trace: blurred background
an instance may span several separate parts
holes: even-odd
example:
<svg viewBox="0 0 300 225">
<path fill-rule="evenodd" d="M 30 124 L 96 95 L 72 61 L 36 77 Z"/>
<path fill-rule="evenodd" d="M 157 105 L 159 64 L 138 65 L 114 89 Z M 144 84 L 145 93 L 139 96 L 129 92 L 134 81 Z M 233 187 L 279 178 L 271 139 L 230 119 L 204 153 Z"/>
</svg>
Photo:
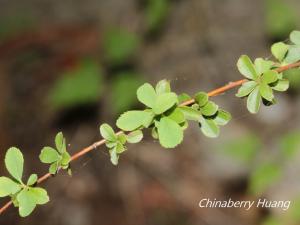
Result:
<svg viewBox="0 0 300 225">
<path fill-rule="evenodd" d="M 38 155 L 44 145 L 53 145 L 54 135 L 59 131 L 63 131 L 69 145 L 69 152 L 73 153 L 101 138 L 99 132 L 99 125 L 105 121 L 113 125 L 120 112 L 141 107 L 137 102 L 135 92 L 137 87 L 144 82 L 154 83 L 165 78 L 171 80 L 173 89 L 178 93 L 185 92 L 192 94 L 200 90 L 209 91 L 230 81 L 241 79 L 235 65 L 240 54 L 247 54 L 253 57 L 269 57 L 272 41 L 287 40 L 289 32 L 300 27 L 300 2 L 296 0 L 133 0 L 65 0 L 61 1 L 47 0 L 0 0 L 0 140 L 1 174 L 7 175 L 3 161 L 6 150 L 11 146 L 18 146 L 25 154 L 25 174 L 37 172 L 41 176 L 48 168 L 39 162 Z M 73 178 L 61 173 L 44 184 L 52 200 L 47 205 L 38 207 L 32 215 L 24 219 L 19 218 L 17 210 L 13 207 L 0 217 L 0 225 L 39 225 L 94 225 L 98 224 L 117 225 L 221 225 L 225 224 L 238 225 L 295 225 L 300 223 L 300 181 L 298 176 L 300 167 L 300 71 L 294 70 L 286 74 L 291 81 L 291 88 L 287 93 L 277 94 L 278 104 L 270 109 L 264 106 L 258 115 L 249 115 L 243 101 L 234 97 L 235 90 L 213 99 L 232 114 L 234 119 L 222 131 L 218 139 L 206 139 L 195 125 L 186 130 L 185 141 L 175 149 L 167 150 L 147 136 L 142 143 L 130 146 L 126 154 L 122 154 L 118 168 L 112 165 L 106 149 L 101 147 L 72 164 Z M 249 212 L 242 209 L 199 209 L 199 199 L 208 198 L 243 200 L 254 200 L 264 196 L 272 200 L 293 200 L 289 210 L 252 208 Z M 0 199 L 1 206 L 8 199 Z"/>
</svg>

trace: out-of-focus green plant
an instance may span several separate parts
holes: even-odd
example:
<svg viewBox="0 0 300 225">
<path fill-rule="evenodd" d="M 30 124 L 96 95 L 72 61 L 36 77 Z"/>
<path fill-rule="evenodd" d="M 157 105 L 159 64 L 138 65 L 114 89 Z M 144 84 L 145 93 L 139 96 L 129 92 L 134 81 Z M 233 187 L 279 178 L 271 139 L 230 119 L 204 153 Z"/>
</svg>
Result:
<svg viewBox="0 0 300 225">
<path fill-rule="evenodd" d="M 264 0 L 265 9 L 266 25 L 266 29 L 269 35 L 274 38 L 280 39 L 284 38 L 287 34 L 297 27 L 297 25 L 300 25 L 298 22 L 299 18 L 296 12 L 292 6 L 287 1 L 283 0 Z"/>
<path fill-rule="evenodd" d="M 264 191 L 281 178 L 282 172 L 280 165 L 270 162 L 265 162 L 261 164 L 256 168 L 255 168 L 251 175 L 249 185 L 249 189 L 250 193 L 257 195 L 262 194 Z"/>
<path fill-rule="evenodd" d="M 49 92 L 49 97 L 50 103 L 53 108 L 58 110 L 72 107 L 84 104 L 92 103 L 96 103 L 99 99 L 102 93 L 103 87 L 103 83 L 102 72 L 99 66 L 96 62 L 89 60 L 84 60 L 77 66 L 70 71 L 63 73 L 58 79 L 52 88 Z"/>
<path fill-rule="evenodd" d="M 282 214 L 272 215 L 272 214 L 268 216 L 263 220 L 262 225 L 298 225 L 300 221 L 300 199 L 299 197 L 295 197 L 297 198 L 293 199 L 291 205 L 289 209 L 286 213 Z"/>
<path fill-rule="evenodd" d="M 269 187 L 275 183 L 281 178 L 282 174 L 282 167 L 286 161 L 294 157 L 299 153 L 300 149 L 300 131 L 293 131 L 283 135 L 278 142 L 279 149 L 280 147 L 279 155 L 269 158 L 269 161 L 260 163 L 254 170 L 252 173 L 249 184 L 249 191 L 253 194 L 259 195 L 266 191 Z M 277 159 L 280 159 L 280 164 L 278 164 Z"/>
<path fill-rule="evenodd" d="M 283 135 L 280 139 L 280 147 L 282 156 L 286 159 L 290 159 L 294 158 L 296 154 L 300 151 L 300 131 L 294 131 Z"/>
<path fill-rule="evenodd" d="M 285 77 L 290 81 L 290 85 L 291 89 L 295 91 L 299 91 L 300 87 L 300 71 L 297 69 L 293 69 L 289 71 L 286 71 L 285 73 Z"/>
<path fill-rule="evenodd" d="M 170 5 L 170 1 L 168 0 L 148 0 L 146 4 L 146 8 L 145 15 L 146 26 L 148 30 L 149 33 L 157 31 L 161 26 L 162 26 L 168 15 Z"/>
<path fill-rule="evenodd" d="M 114 104 L 111 105 L 113 112 L 118 113 L 120 113 L 127 110 L 135 104 L 137 103 L 136 96 L 136 92 L 135 90 L 142 84 L 142 80 L 141 75 L 133 72 L 126 72 L 126 71 L 113 75 L 116 77 L 112 80 L 111 95 L 111 100 Z"/>
<path fill-rule="evenodd" d="M 27 30 L 33 27 L 36 21 L 27 14 L 26 15 L 23 13 L 19 12 L 19 13 L 12 15 L 14 16 L 9 16 L 1 18 L 0 19 L 0 40 L 3 40 L 19 33 Z"/>
<path fill-rule="evenodd" d="M 104 36 L 103 49 L 104 47 L 104 57 L 108 62 L 109 64 L 113 66 L 117 66 L 128 62 L 129 59 L 133 57 L 138 49 L 139 45 L 141 41 L 139 37 L 134 33 L 129 32 L 125 30 L 116 28 L 112 28 L 112 29 L 106 32 Z"/>
<path fill-rule="evenodd" d="M 235 138 L 235 139 L 230 141 L 224 145 L 222 145 L 222 150 L 225 154 L 243 162 L 249 163 L 253 161 L 256 156 L 259 149 L 261 149 L 262 145 L 261 141 L 257 135 L 253 134 L 248 134 L 244 136 L 239 138 Z"/>
<path fill-rule="evenodd" d="M 282 168 L 288 160 L 295 157 L 300 151 L 300 131 L 291 131 L 281 136 L 278 141 L 279 152 L 278 155 L 274 155 L 269 157 L 267 161 L 259 161 L 255 167 L 251 172 L 250 175 L 248 191 L 252 194 L 256 195 L 260 195 L 265 192 L 268 188 L 276 183 L 282 176 Z M 231 140 L 227 143 L 222 145 L 222 152 L 231 157 L 249 165 L 256 164 L 256 159 L 259 159 L 259 156 L 263 147 L 261 138 L 254 134 L 248 134 L 243 137 L 237 138 Z M 280 159 L 280 163 L 278 163 L 278 159 Z"/>
<path fill-rule="evenodd" d="M 267 219 L 266 217 L 262 223 L 262 225 L 283 225 L 279 219 L 273 216 L 268 216 Z"/>
</svg>

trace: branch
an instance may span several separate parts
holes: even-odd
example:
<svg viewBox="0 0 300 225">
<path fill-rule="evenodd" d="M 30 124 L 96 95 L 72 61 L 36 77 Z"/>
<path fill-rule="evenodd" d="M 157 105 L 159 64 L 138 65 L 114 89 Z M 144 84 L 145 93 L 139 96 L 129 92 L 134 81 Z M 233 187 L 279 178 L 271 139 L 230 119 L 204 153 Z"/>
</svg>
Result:
<svg viewBox="0 0 300 225">
<path fill-rule="evenodd" d="M 211 97 L 220 95 L 224 93 L 229 90 L 239 86 L 248 81 L 247 79 L 243 79 L 241 80 L 240 80 L 228 83 L 228 84 L 216 89 L 209 92 L 207 95 Z M 70 162 L 72 162 L 78 159 L 84 155 L 88 153 L 102 145 L 105 144 L 105 139 L 103 139 L 79 151 L 72 156 Z M 283 66 L 278 68 L 274 70 L 280 73 L 287 70 L 295 68 L 300 67 L 300 61 L 295 63 L 294 63 Z M 45 181 L 54 176 L 49 173 L 46 173 L 46 174 L 39 178 L 37 182 L 37 184 L 43 183 Z M 2 214 L 12 205 L 12 201 L 8 201 L 1 209 L 0 207 L 0 215 Z M 180 104 L 180 106 L 187 106 L 192 104 L 196 101 L 193 99 L 191 99 Z M 119 135 L 123 133 L 123 131 L 120 131 L 116 134 Z"/>
</svg>

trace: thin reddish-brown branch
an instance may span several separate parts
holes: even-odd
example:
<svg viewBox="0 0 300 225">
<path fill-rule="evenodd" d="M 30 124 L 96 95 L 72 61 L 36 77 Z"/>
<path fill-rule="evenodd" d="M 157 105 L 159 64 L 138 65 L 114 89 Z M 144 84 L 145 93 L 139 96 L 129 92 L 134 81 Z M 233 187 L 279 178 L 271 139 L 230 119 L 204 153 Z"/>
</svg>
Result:
<svg viewBox="0 0 300 225">
<path fill-rule="evenodd" d="M 246 82 L 247 80 L 248 79 L 243 79 L 241 80 L 236 81 L 232 82 L 229 82 L 228 84 L 216 89 L 209 92 L 208 95 L 210 97 L 219 95 L 229 90 L 239 86 Z M 71 158 L 71 162 L 76 160 L 82 156 L 95 149 L 104 144 L 105 144 L 105 140 L 103 139 L 99 141 L 98 141 L 74 154 Z M 289 64 L 278 68 L 276 70 L 277 72 L 281 72 L 294 68 L 300 67 L 300 62 L 296 62 L 296 63 Z M 39 178 L 37 182 L 37 184 L 39 184 L 45 181 L 51 177 L 53 176 L 49 173 L 46 173 L 46 174 Z M 0 215 L 5 211 L 12 205 L 12 201 L 8 201 L 1 209 L 0 207 Z M 180 106 L 185 106 L 195 103 L 194 99 L 191 99 L 180 104 Z M 119 135 L 124 132 L 120 131 L 116 133 Z"/>
</svg>

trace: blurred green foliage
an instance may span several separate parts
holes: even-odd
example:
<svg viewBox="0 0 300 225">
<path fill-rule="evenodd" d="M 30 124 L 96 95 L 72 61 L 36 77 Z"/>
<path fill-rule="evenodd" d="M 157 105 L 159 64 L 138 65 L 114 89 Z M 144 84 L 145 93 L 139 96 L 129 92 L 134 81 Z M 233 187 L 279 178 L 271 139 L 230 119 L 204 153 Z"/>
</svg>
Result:
<svg viewBox="0 0 300 225">
<path fill-rule="evenodd" d="M 263 222 L 262 225 L 283 225 L 278 219 L 272 216 L 268 216 Z"/>
<path fill-rule="evenodd" d="M 289 33 L 291 31 L 297 27 L 298 19 L 297 14 L 293 7 L 284 0 L 264 0 L 265 7 L 265 11 L 266 25 L 267 32 L 271 37 L 281 39 L 287 36 Z"/>
<path fill-rule="evenodd" d="M 278 140 L 277 145 L 274 149 L 278 148 L 278 154 L 271 155 L 267 160 L 258 161 L 260 157 L 263 148 L 263 144 L 261 139 L 258 135 L 254 134 L 247 134 L 243 137 L 236 138 L 227 142 L 222 147 L 223 151 L 222 152 L 231 157 L 245 163 L 253 165 L 254 163 L 257 165 L 250 173 L 248 190 L 251 194 L 256 195 L 260 195 L 265 192 L 265 191 L 282 177 L 282 169 L 285 164 L 289 160 L 293 158 L 299 153 L 300 149 L 300 131 L 295 130 L 282 135 Z"/>
<path fill-rule="evenodd" d="M 295 157 L 296 153 L 298 153 L 298 152 L 300 148 L 300 131 L 294 131 L 283 135 L 280 140 L 280 148 L 282 152 L 282 155 L 287 159 L 291 159 Z"/>
<path fill-rule="evenodd" d="M 291 218 L 295 223 L 299 223 L 300 221 L 300 198 L 298 198 L 294 200 L 292 205 L 291 206 L 290 211 L 289 213 Z"/>
<path fill-rule="evenodd" d="M 136 103 L 137 103 L 136 90 L 143 82 L 140 74 L 138 74 L 134 72 L 129 72 L 123 71 L 125 72 L 120 72 L 119 74 L 113 75 L 116 77 L 112 80 L 111 95 L 111 101 L 113 102 L 112 107 L 113 112 L 117 114 L 128 110 Z"/>
<path fill-rule="evenodd" d="M 285 224 L 294 225 L 298 225 L 300 221 L 300 198 L 298 197 L 293 200 L 292 201 L 289 209 L 286 213 L 282 214 L 270 215 L 263 220 L 262 225 L 287 225 Z"/>
<path fill-rule="evenodd" d="M 257 153 L 259 149 L 261 149 L 262 144 L 260 139 L 259 139 L 257 135 L 253 134 L 249 134 L 245 136 L 237 139 L 235 141 L 231 141 L 225 145 L 224 149 L 224 153 L 238 160 L 245 162 L 250 162 L 253 160 Z"/>
<path fill-rule="evenodd" d="M 290 87 L 291 89 L 296 91 L 299 90 L 300 86 L 300 70 L 298 69 L 293 69 L 286 71 L 284 74 L 284 75 L 290 82 Z"/>
<path fill-rule="evenodd" d="M 268 162 L 264 162 L 254 169 L 250 178 L 249 188 L 249 192 L 256 195 L 258 194 L 262 194 L 264 191 L 281 178 L 282 172 L 280 165 L 279 165 L 275 163 Z"/>
<path fill-rule="evenodd" d="M 162 26 L 168 15 L 170 4 L 169 0 L 148 0 L 146 9 L 145 14 L 146 26 L 148 30 L 148 32 L 154 32 L 158 30 Z"/>
<path fill-rule="evenodd" d="M 60 109 L 72 107 L 76 106 L 81 104 L 94 103 L 98 101 L 103 89 L 102 76 L 103 76 L 99 66 L 96 62 L 89 60 L 83 60 L 80 64 L 71 70 L 64 73 L 60 77 L 49 92 L 49 97 L 51 105 L 56 109 Z"/>
<path fill-rule="evenodd" d="M 114 66 L 122 65 L 123 64 L 128 62 L 128 60 L 134 56 L 139 46 L 141 39 L 135 34 L 119 28 L 113 28 L 107 32 L 104 36 L 104 50 L 105 58 L 108 62 L 110 64 Z"/>
<path fill-rule="evenodd" d="M 30 15 L 25 14 L 20 12 L 20 13 L 15 14 L 10 16 L 5 16 L 7 17 L 0 18 L 0 41 L 10 37 L 18 34 L 33 27 L 35 23 L 34 19 L 30 17 Z"/>
</svg>

